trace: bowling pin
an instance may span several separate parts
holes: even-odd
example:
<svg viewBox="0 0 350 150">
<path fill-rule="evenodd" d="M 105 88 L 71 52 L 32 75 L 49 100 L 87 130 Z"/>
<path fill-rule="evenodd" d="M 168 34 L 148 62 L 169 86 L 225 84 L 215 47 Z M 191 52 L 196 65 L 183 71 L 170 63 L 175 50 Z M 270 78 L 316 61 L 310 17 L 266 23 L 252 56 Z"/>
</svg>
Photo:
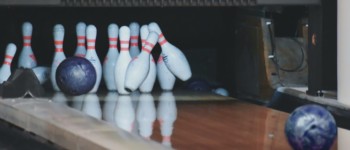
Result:
<svg viewBox="0 0 350 150">
<path fill-rule="evenodd" d="M 32 33 L 33 29 L 32 25 L 30 22 L 26 22 L 22 25 L 23 43 L 23 48 L 20 54 L 19 58 L 18 67 L 23 68 L 32 68 L 36 66 L 37 66 L 37 62 L 31 46 Z"/>
<path fill-rule="evenodd" d="M 158 33 L 159 35 L 158 43 L 160 44 L 162 51 L 161 55 L 163 58 L 163 60 L 170 71 L 177 77 L 183 81 L 185 81 L 189 79 L 192 75 L 190 67 L 188 62 L 185 56 L 180 49 L 179 49 L 167 41 L 157 23 L 153 22 L 148 25 L 150 32 L 153 31 Z"/>
<path fill-rule="evenodd" d="M 64 27 L 60 24 L 58 24 L 54 26 L 54 30 L 53 32 L 55 48 L 54 59 L 51 67 L 51 71 L 50 76 L 52 85 L 54 90 L 58 92 L 60 90 L 57 84 L 56 79 L 56 74 L 57 68 L 61 62 L 65 59 L 66 59 L 66 57 L 63 50 L 64 31 Z"/>
<path fill-rule="evenodd" d="M 164 90 L 168 91 L 173 89 L 175 82 L 176 79 L 174 75 L 170 72 L 168 68 L 165 64 L 162 56 L 159 56 L 157 63 L 156 72 L 157 70 L 157 76 L 161 89 Z"/>
<path fill-rule="evenodd" d="M 115 67 L 119 54 L 117 47 L 118 36 L 119 28 L 116 24 L 110 24 L 108 27 L 109 46 L 109 49 L 107 54 L 105 57 L 103 64 L 103 72 L 104 80 L 108 90 L 111 91 L 116 91 L 117 89 L 115 79 L 114 71 Z"/>
<path fill-rule="evenodd" d="M 119 31 L 120 41 L 120 53 L 118 59 L 116 63 L 115 72 L 115 80 L 117 87 L 118 93 L 121 94 L 129 94 L 129 92 L 125 90 L 125 77 L 128 66 L 130 61 L 131 61 L 131 57 L 129 51 L 130 30 L 127 26 L 122 26 Z"/>
<path fill-rule="evenodd" d="M 140 30 L 140 27 L 138 23 L 137 22 L 133 22 L 129 24 L 130 32 L 130 54 L 131 58 L 133 58 L 139 55 L 140 51 L 138 43 L 139 34 Z"/>
<path fill-rule="evenodd" d="M 153 124 L 156 118 L 156 110 L 153 97 L 151 94 L 147 93 L 143 93 L 139 98 L 139 102 L 136 113 L 136 116 L 139 127 L 139 131 L 141 136 L 148 139 L 151 137 L 153 130 Z"/>
<path fill-rule="evenodd" d="M 95 84 L 93 88 L 89 93 L 96 93 L 99 87 L 102 75 L 102 67 L 99 59 L 96 52 L 95 45 L 97 33 L 97 30 L 95 26 L 93 25 L 89 25 L 86 30 L 87 42 L 87 52 L 85 56 L 85 58 L 89 60 L 91 62 L 95 69 L 96 73 L 96 80 Z"/>
<path fill-rule="evenodd" d="M 85 98 L 85 94 L 81 95 L 75 96 L 72 96 L 72 108 L 76 109 L 80 111 L 82 111 L 84 99 Z"/>
<path fill-rule="evenodd" d="M 55 92 L 55 93 L 52 98 L 52 101 L 58 104 L 65 105 L 67 105 L 68 98 L 66 97 L 64 93 L 60 92 Z"/>
<path fill-rule="evenodd" d="M 104 104 L 103 107 L 103 119 L 108 122 L 112 124 L 114 124 L 115 120 L 114 122 L 114 112 L 116 105 L 116 103 L 118 99 L 118 93 L 116 92 L 108 92 L 105 98 Z"/>
<path fill-rule="evenodd" d="M 114 119 L 117 126 L 122 129 L 126 131 L 131 132 L 132 131 L 135 118 L 135 112 L 132 105 L 131 97 L 128 95 L 120 95 L 118 98 L 118 99 L 115 110 L 115 117 Z"/>
<path fill-rule="evenodd" d="M 86 94 L 84 99 L 82 111 L 83 112 L 89 115 L 98 119 L 101 119 L 102 117 L 102 113 L 100 105 L 98 96 L 94 93 L 88 93 L 90 94 Z"/>
<path fill-rule="evenodd" d="M 41 66 L 36 66 L 38 67 L 34 67 L 32 70 L 36 76 L 38 80 L 41 83 L 39 84 L 43 84 L 49 79 L 50 75 L 50 70 L 52 70 L 48 67 Z"/>
<path fill-rule="evenodd" d="M 171 147 L 171 137 L 173 130 L 173 125 L 175 121 L 177 118 L 177 110 L 175 100 L 175 98 L 172 92 L 162 92 L 162 93 L 159 98 L 158 110 L 157 117 L 158 121 L 160 122 L 161 134 L 163 138 L 162 143 L 164 145 Z"/>
<path fill-rule="evenodd" d="M 139 88 L 140 91 L 146 93 L 151 92 L 153 88 L 155 82 L 156 76 L 156 68 L 155 61 L 151 53 L 150 55 L 150 68 L 148 74 L 146 78 L 142 83 Z M 148 35 L 149 34 L 148 25 L 143 25 L 140 30 L 141 35 L 140 33 L 142 43 L 142 47 L 144 46 Z"/>
<path fill-rule="evenodd" d="M 5 56 L 2 67 L 0 69 L 0 84 L 1 84 L 6 81 L 7 81 L 11 74 L 11 64 L 17 49 L 16 45 L 12 43 L 9 43 L 7 46 L 5 54 Z"/>
<path fill-rule="evenodd" d="M 142 83 L 146 78 L 148 74 L 150 65 L 150 54 L 151 52 L 158 40 L 158 34 L 155 32 L 150 32 L 148 36 L 144 46 L 142 47 L 142 51 L 139 55 L 132 59 L 132 61 L 130 62 L 126 72 L 125 85 L 126 89 L 130 91 L 135 91 Z"/>
<path fill-rule="evenodd" d="M 79 22 L 76 26 L 77 43 L 77 46 L 74 56 L 81 57 L 85 57 L 86 51 L 85 43 L 86 33 L 86 24 L 83 22 Z"/>
</svg>

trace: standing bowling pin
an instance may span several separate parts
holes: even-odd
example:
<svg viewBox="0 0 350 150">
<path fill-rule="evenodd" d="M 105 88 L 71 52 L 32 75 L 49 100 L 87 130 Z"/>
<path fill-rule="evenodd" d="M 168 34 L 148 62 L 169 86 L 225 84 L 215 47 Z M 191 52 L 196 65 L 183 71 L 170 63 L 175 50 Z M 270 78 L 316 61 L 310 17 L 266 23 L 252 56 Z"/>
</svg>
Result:
<svg viewBox="0 0 350 150">
<path fill-rule="evenodd" d="M 125 85 L 126 89 L 130 91 L 133 91 L 137 89 L 142 83 L 146 78 L 148 74 L 150 65 L 150 54 L 151 52 L 158 40 L 158 34 L 155 32 L 150 32 L 148 36 L 144 46 L 142 47 L 142 51 L 137 57 L 133 58 L 131 62 L 130 62 L 126 72 Z"/>
<path fill-rule="evenodd" d="M 99 59 L 96 52 L 95 47 L 96 38 L 97 34 L 97 30 L 95 26 L 93 25 L 89 25 L 86 30 L 87 42 L 87 54 L 86 52 L 85 58 L 89 60 L 91 62 L 95 69 L 96 73 L 96 80 L 95 84 L 93 88 L 89 93 L 96 93 L 99 87 L 102 75 L 102 67 Z"/>
<path fill-rule="evenodd" d="M 11 64 L 17 49 L 16 45 L 12 43 L 9 43 L 7 46 L 5 54 L 5 56 L 2 67 L 0 69 L 0 84 L 1 84 L 5 81 L 7 81 L 11 74 Z"/>
<path fill-rule="evenodd" d="M 155 61 L 151 53 L 150 55 L 150 66 L 148 74 L 146 78 L 142 83 L 139 88 L 140 91 L 144 93 L 147 93 L 152 91 L 155 82 L 156 76 L 156 68 Z M 148 35 L 149 34 L 148 25 L 143 25 L 140 30 L 141 35 L 142 47 L 144 46 Z"/>
<path fill-rule="evenodd" d="M 175 77 L 169 70 L 165 64 L 162 56 L 159 56 L 157 63 L 157 67 L 156 72 L 157 70 L 157 76 L 161 89 L 164 90 L 169 91 L 167 90 L 172 90 L 174 86 L 176 78 Z"/>
<path fill-rule="evenodd" d="M 43 84 L 49 79 L 50 75 L 50 69 L 49 67 L 39 66 L 38 67 L 34 67 L 32 70 L 36 76 L 40 83 L 41 84 Z"/>
<path fill-rule="evenodd" d="M 74 56 L 81 57 L 85 57 L 86 51 L 85 43 L 86 33 L 86 24 L 83 22 L 79 22 L 76 26 L 77 42 L 77 46 Z"/>
<path fill-rule="evenodd" d="M 23 43 L 23 48 L 20 54 L 19 58 L 18 67 L 27 68 L 32 68 L 36 66 L 37 66 L 37 62 L 31 46 L 32 32 L 33 28 L 31 23 L 30 22 L 26 22 L 22 25 Z"/>
<path fill-rule="evenodd" d="M 176 76 L 183 81 L 185 81 L 189 79 L 192 75 L 190 67 L 188 62 L 185 56 L 181 51 L 181 50 L 176 47 L 167 41 L 157 23 L 153 22 L 149 24 L 149 30 L 157 32 L 159 34 L 159 38 L 158 41 L 162 49 L 162 53 L 161 54 L 163 58 L 163 60 L 170 71 Z"/>
<path fill-rule="evenodd" d="M 140 30 L 140 27 L 138 23 L 137 22 L 133 22 L 129 24 L 130 32 L 130 54 L 131 58 L 133 58 L 139 55 L 140 51 L 138 43 L 139 34 Z"/>
<path fill-rule="evenodd" d="M 116 91 L 117 89 L 115 79 L 114 71 L 115 67 L 119 54 L 117 47 L 118 36 L 119 28 L 116 24 L 110 24 L 108 27 L 109 46 L 109 49 L 107 54 L 105 57 L 103 64 L 103 74 L 104 80 L 108 90 L 111 91 Z"/>
<path fill-rule="evenodd" d="M 57 84 L 56 79 L 56 74 L 57 68 L 61 62 L 65 59 L 66 59 L 66 57 L 63 50 L 64 31 L 64 27 L 60 24 L 58 24 L 54 26 L 54 30 L 53 32 L 54 38 L 55 50 L 54 59 L 51 68 L 51 73 L 50 75 L 52 84 L 55 91 L 60 91 L 60 90 Z"/>
<path fill-rule="evenodd" d="M 120 41 L 120 53 L 118 59 L 116 63 L 115 72 L 115 79 L 117 87 L 118 93 L 121 94 L 129 94 L 129 92 L 125 90 L 125 77 L 128 66 L 131 60 L 130 54 L 129 51 L 129 45 L 130 33 L 130 29 L 126 26 L 122 26 L 119 31 Z"/>
</svg>

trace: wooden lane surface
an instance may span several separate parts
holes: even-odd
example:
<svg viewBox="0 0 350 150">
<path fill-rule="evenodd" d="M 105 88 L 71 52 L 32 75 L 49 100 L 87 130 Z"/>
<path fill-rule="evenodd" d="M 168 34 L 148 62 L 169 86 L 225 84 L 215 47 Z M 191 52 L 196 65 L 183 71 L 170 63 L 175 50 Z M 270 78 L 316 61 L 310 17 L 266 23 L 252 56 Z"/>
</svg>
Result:
<svg viewBox="0 0 350 150">
<path fill-rule="evenodd" d="M 229 102 L 178 102 L 177 107 L 177 118 L 174 124 L 174 129 L 171 138 L 172 147 L 176 149 L 196 149 L 200 150 L 207 149 L 219 149 L 223 150 L 227 149 L 258 150 L 287 150 L 291 149 L 284 134 L 284 127 L 288 114 L 283 112 L 263 107 L 241 102 L 233 101 Z M 160 123 L 156 120 L 154 132 L 151 138 L 154 140 L 161 142 L 162 138 L 160 131 Z M 336 149 L 336 145 L 335 143 L 332 149 Z"/>
</svg>

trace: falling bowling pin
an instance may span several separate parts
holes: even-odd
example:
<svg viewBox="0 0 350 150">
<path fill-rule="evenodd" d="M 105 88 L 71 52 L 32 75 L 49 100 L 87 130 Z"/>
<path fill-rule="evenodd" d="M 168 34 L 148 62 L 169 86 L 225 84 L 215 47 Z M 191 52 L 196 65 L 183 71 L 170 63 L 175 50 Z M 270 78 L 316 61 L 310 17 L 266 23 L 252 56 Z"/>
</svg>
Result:
<svg viewBox="0 0 350 150">
<path fill-rule="evenodd" d="M 85 57 L 86 51 L 85 43 L 86 35 L 86 24 L 83 22 L 79 22 L 76 26 L 77 43 L 77 46 L 74 56 L 81 57 Z"/>
<path fill-rule="evenodd" d="M 126 89 L 130 91 L 135 91 L 142 83 L 146 78 L 148 74 L 150 65 L 150 56 L 151 52 L 158 40 L 158 34 L 155 32 L 150 32 L 148 36 L 144 46 L 142 47 L 142 51 L 139 55 L 132 59 L 132 61 L 130 62 L 126 72 L 125 85 Z"/>
<path fill-rule="evenodd" d="M 16 45 L 12 43 L 9 43 L 7 46 L 5 54 L 5 56 L 2 67 L 0 69 L 0 84 L 1 84 L 5 81 L 7 81 L 11 74 L 11 64 L 17 49 Z"/>
<path fill-rule="evenodd" d="M 98 89 L 101 81 L 102 73 L 102 68 L 101 63 L 97 55 L 95 47 L 96 38 L 97 34 L 97 30 L 95 26 L 93 25 L 89 25 L 86 30 L 87 44 L 87 52 L 85 56 L 85 58 L 89 60 L 94 67 L 96 72 L 96 81 L 94 86 L 89 92 L 89 93 L 93 93 L 97 92 Z"/>
<path fill-rule="evenodd" d="M 155 61 L 151 53 L 150 56 L 150 66 L 148 74 L 146 78 L 142 83 L 139 88 L 140 91 L 144 93 L 147 93 L 152 91 L 156 78 L 156 68 Z M 140 30 L 140 34 L 142 43 L 142 47 L 144 46 L 148 35 L 149 34 L 148 25 L 143 25 Z"/>
<path fill-rule="evenodd" d="M 37 62 L 31 46 L 31 42 L 32 36 L 33 27 L 31 23 L 30 22 L 26 22 L 22 25 L 23 43 L 23 48 L 20 54 L 19 58 L 18 67 L 23 68 L 32 68 L 36 66 L 37 66 Z"/>
<path fill-rule="evenodd" d="M 140 51 L 138 43 L 138 40 L 140 31 L 140 27 L 138 23 L 137 22 L 133 22 L 129 24 L 130 32 L 130 54 L 131 58 L 134 58 L 139 55 Z"/>
<path fill-rule="evenodd" d="M 60 90 L 57 84 L 56 79 L 56 74 L 57 68 L 61 62 L 65 59 L 66 59 L 66 57 L 63 50 L 64 31 L 64 27 L 60 24 L 58 24 L 54 26 L 53 36 L 54 36 L 55 51 L 54 56 L 53 63 L 52 63 L 50 76 L 52 85 L 54 90 L 58 92 Z"/>
<path fill-rule="evenodd" d="M 156 72 L 157 70 L 157 76 L 161 89 L 167 91 L 172 90 L 174 86 L 176 78 L 175 77 L 169 70 L 167 66 L 165 64 L 162 56 L 159 56 L 157 63 L 157 67 Z"/>
<path fill-rule="evenodd" d="M 131 61 L 131 57 L 129 51 L 130 30 L 127 26 L 122 26 L 119 31 L 120 41 L 120 53 L 118 59 L 116 63 L 115 72 L 115 80 L 117 87 L 118 93 L 121 94 L 129 94 L 129 92 L 125 90 L 125 77 L 128 66 L 130 61 Z"/>
<path fill-rule="evenodd" d="M 154 104 L 154 100 L 152 95 L 148 93 L 143 93 L 139 98 L 139 102 L 136 113 L 136 117 L 139 127 L 139 131 L 141 136 L 146 138 L 149 139 L 152 134 L 153 130 L 153 124 L 156 118 L 156 109 Z"/>
<path fill-rule="evenodd" d="M 190 66 L 185 56 L 180 49 L 179 49 L 167 41 L 157 23 L 153 22 L 148 25 L 150 31 L 158 32 L 159 36 L 158 43 L 160 44 L 162 51 L 161 56 L 162 54 L 163 60 L 170 71 L 177 77 L 183 81 L 185 81 L 189 79 L 192 75 L 191 71 Z"/>
<path fill-rule="evenodd" d="M 109 48 L 106 56 L 105 57 L 103 64 L 103 74 L 104 80 L 108 90 L 111 91 L 116 91 L 117 89 L 115 79 L 114 71 L 115 67 L 119 54 L 117 47 L 118 36 L 119 28 L 116 24 L 110 24 L 108 27 L 109 46 Z"/>
</svg>

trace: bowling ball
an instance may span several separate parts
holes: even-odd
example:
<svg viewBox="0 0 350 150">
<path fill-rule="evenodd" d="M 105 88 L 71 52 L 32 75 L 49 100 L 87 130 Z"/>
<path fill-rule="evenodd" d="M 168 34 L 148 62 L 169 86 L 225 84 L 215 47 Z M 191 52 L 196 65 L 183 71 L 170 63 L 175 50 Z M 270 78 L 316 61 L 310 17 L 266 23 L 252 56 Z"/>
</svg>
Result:
<svg viewBox="0 0 350 150">
<path fill-rule="evenodd" d="M 79 95 L 88 93 L 94 86 L 94 85 L 96 81 L 96 72 L 92 64 L 87 59 L 80 57 L 70 57 L 61 62 L 57 69 L 56 74 L 56 81 L 58 86 L 61 90 L 63 92 L 70 95 Z"/>
<path fill-rule="evenodd" d="M 337 134 L 337 128 L 335 120 L 331 114 L 324 108 L 317 105 L 311 104 L 307 105 L 301 106 L 295 109 L 290 115 L 285 125 L 285 133 L 288 139 L 289 144 L 296 150 L 328 150 L 332 145 Z"/>
<path fill-rule="evenodd" d="M 201 79 L 189 79 L 191 80 L 187 81 L 186 85 L 187 89 L 195 91 L 211 91 L 211 87 L 209 83 L 205 80 Z"/>
</svg>

